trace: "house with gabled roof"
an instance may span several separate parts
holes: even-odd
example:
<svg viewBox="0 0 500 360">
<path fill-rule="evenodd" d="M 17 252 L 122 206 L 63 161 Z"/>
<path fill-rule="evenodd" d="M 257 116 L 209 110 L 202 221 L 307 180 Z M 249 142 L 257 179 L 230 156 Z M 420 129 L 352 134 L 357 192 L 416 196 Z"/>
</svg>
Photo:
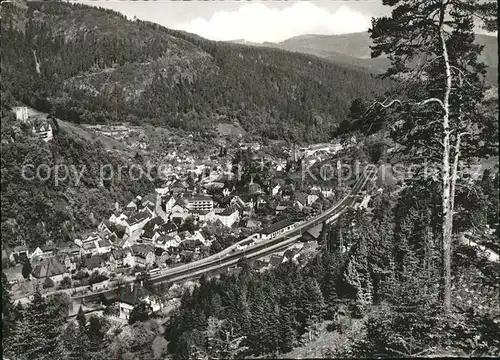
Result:
<svg viewBox="0 0 500 360">
<path fill-rule="evenodd" d="M 92 257 L 84 259 L 84 266 L 90 273 L 96 271 L 100 273 L 105 272 L 107 272 L 106 265 L 107 265 L 105 261 L 99 256 L 92 256 Z"/>
<path fill-rule="evenodd" d="M 191 240 L 195 240 L 199 241 L 205 246 L 210 246 L 211 242 L 210 240 L 205 238 L 202 233 L 198 230 L 197 230 L 190 234 L 188 235 L 187 239 Z"/>
<path fill-rule="evenodd" d="M 160 235 L 165 235 L 172 236 L 176 234 L 177 232 L 177 226 L 172 222 L 170 221 L 166 223 L 162 225 L 161 225 L 158 231 Z"/>
<path fill-rule="evenodd" d="M 167 266 L 167 262 L 170 258 L 171 257 L 169 253 L 165 251 L 160 256 L 156 256 L 155 263 L 158 267 L 162 268 L 166 268 Z"/>
<path fill-rule="evenodd" d="M 126 249 L 131 247 L 132 245 L 128 239 L 129 238 L 123 237 L 125 238 L 119 238 L 117 236 L 114 242 L 112 242 L 112 248 L 115 249 Z"/>
<path fill-rule="evenodd" d="M 138 209 L 138 204 L 137 204 L 141 199 L 140 195 L 139 197 L 138 195 L 136 198 L 132 200 L 126 205 L 125 209 L 129 211 L 137 211 Z"/>
<path fill-rule="evenodd" d="M 14 249 L 9 249 L 8 253 L 9 251 L 8 257 L 10 261 L 16 264 L 21 264 L 28 259 L 29 255 L 29 251 L 27 246 L 25 245 L 21 245 L 13 248 Z"/>
<path fill-rule="evenodd" d="M 142 205 L 145 206 L 152 205 L 154 209 L 157 199 L 157 194 L 155 193 L 151 193 L 142 198 Z"/>
<path fill-rule="evenodd" d="M 181 240 L 179 236 L 175 235 L 176 236 L 165 235 L 161 235 L 160 237 L 156 239 L 155 243 L 155 246 L 160 248 L 166 250 L 172 247 L 178 247 L 181 242 Z"/>
<path fill-rule="evenodd" d="M 99 232 L 107 233 L 111 233 L 112 232 L 109 228 L 106 220 L 103 220 L 98 226 L 97 228 Z"/>
<path fill-rule="evenodd" d="M 155 258 L 155 252 L 153 246 L 144 244 L 136 244 L 131 247 L 132 253 L 135 259 L 136 266 L 148 267 L 154 264 Z"/>
<path fill-rule="evenodd" d="M 111 243 L 108 240 L 104 239 L 100 239 L 102 240 L 95 241 L 96 248 L 96 252 L 99 254 L 102 254 L 109 253 L 112 249 Z"/>
<path fill-rule="evenodd" d="M 239 196 L 235 196 L 231 199 L 230 204 L 230 206 L 236 209 L 241 213 L 244 215 L 250 215 L 252 211 L 254 205 L 251 201 L 247 202 L 243 201 Z"/>
<path fill-rule="evenodd" d="M 182 223 L 186 218 L 191 216 L 188 209 L 178 204 L 176 204 L 172 209 L 172 210 L 169 217 L 170 220 L 174 221 L 174 219 L 180 219 Z"/>
<path fill-rule="evenodd" d="M 318 225 L 314 227 L 309 229 L 302 234 L 301 240 L 302 242 L 313 241 L 317 241 L 321 233 L 322 228 L 322 224 L 318 224 Z"/>
<path fill-rule="evenodd" d="M 46 245 L 37 247 L 29 251 L 30 255 L 30 259 L 32 260 L 36 258 L 47 258 L 52 257 L 55 253 L 55 248 L 52 244 L 48 244 Z"/>
<path fill-rule="evenodd" d="M 206 222 L 215 221 L 216 219 L 216 215 L 214 210 L 210 210 L 190 210 L 189 212 L 193 219 L 197 221 Z"/>
<path fill-rule="evenodd" d="M 141 234 L 141 240 L 145 242 L 152 243 L 157 239 L 160 235 L 157 230 L 154 230 L 150 229 L 145 231 Z"/>
<path fill-rule="evenodd" d="M 118 268 L 127 267 L 131 267 L 131 268 L 135 266 L 135 258 L 133 255 L 131 250 L 128 248 L 126 249 L 116 249 L 111 252 L 109 260 L 109 266 L 112 271 L 116 271 Z"/>
<path fill-rule="evenodd" d="M 125 221 L 126 232 L 128 236 L 142 228 L 152 217 L 151 213 L 146 210 L 143 210 L 132 216 Z"/>
<path fill-rule="evenodd" d="M 108 221 L 111 223 L 120 225 L 125 226 L 126 221 L 131 214 L 130 212 L 120 212 L 117 211 L 113 212 Z"/>
<path fill-rule="evenodd" d="M 147 231 L 150 230 L 155 230 L 162 226 L 164 224 L 164 220 L 159 216 L 156 216 L 150 220 L 144 225 L 143 230 Z"/>
<path fill-rule="evenodd" d="M 77 264 L 78 258 L 64 252 L 60 252 L 57 256 L 57 258 L 61 264 L 63 264 L 69 272 L 70 271 L 77 270 Z"/>
<path fill-rule="evenodd" d="M 225 209 L 220 213 L 215 216 L 217 220 L 218 220 L 226 227 L 231 227 L 236 223 L 239 221 L 240 217 L 238 210 L 234 208 L 230 207 L 229 207 Z"/>
<path fill-rule="evenodd" d="M 171 209 L 170 213 L 189 213 L 189 209 L 181 203 L 176 203 Z"/>
<path fill-rule="evenodd" d="M 153 218 L 156 214 L 156 209 L 155 205 L 150 204 L 148 203 L 147 205 L 143 207 L 143 211 L 144 210 L 150 213 Z"/>
<path fill-rule="evenodd" d="M 175 197 L 172 195 L 168 195 L 162 199 L 162 209 L 167 213 L 171 212 L 172 207 L 175 205 L 176 201 Z"/>
<path fill-rule="evenodd" d="M 69 274 L 65 266 L 55 257 L 50 257 L 37 261 L 33 264 L 32 273 L 33 278 L 41 282 L 42 282 L 49 278 L 56 284 L 60 283 L 64 277 L 68 276 Z"/>
<path fill-rule="evenodd" d="M 307 194 L 302 192 L 295 192 L 294 196 L 295 200 L 294 201 L 294 205 L 299 207 L 300 208 L 304 208 L 302 207 L 308 206 L 307 198 Z"/>
<path fill-rule="evenodd" d="M 265 228 L 260 231 L 260 238 L 263 239 L 270 239 L 274 238 L 279 235 L 291 230 L 295 227 L 295 223 L 293 221 L 287 220 L 284 220 L 277 222 Z"/>
<path fill-rule="evenodd" d="M 142 301 L 150 305 L 154 313 L 155 312 L 160 310 L 160 304 L 151 296 L 151 292 L 142 286 L 139 286 L 131 282 L 129 289 L 128 287 L 119 291 L 116 300 L 119 310 L 119 317 L 124 320 L 129 320 L 131 310 Z"/>
</svg>

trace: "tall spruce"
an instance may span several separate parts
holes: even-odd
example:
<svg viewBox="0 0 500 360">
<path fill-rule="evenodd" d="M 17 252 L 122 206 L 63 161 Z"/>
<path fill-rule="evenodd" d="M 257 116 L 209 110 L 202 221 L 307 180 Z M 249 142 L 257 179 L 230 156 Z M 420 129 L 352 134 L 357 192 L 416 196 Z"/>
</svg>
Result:
<svg viewBox="0 0 500 360">
<path fill-rule="evenodd" d="M 61 330 L 65 320 L 64 316 L 62 316 L 61 305 L 53 301 L 49 301 L 43 298 L 38 288 L 34 292 L 32 302 L 23 310 L 22 314 L 16 322 L 15 326 L 9 339 L 8 354 L 14 354 L 14 358 L 25 359 L 50 359 L 55 356 Z"/>
<path fill-rule="evenodd" d="M 474 44 L 474 17 L 484 19 L 485 26 L 490 30 L 497 27 L 491 3 L 485 5 L 476 0 L 429 0 L 424 2 L 415 0 L 383 0 L 384 5 L 393 7 L 391 16 L 373 19 L 370 31 L 373 41 L 372 58 L 387 54 L 391 65 L 384 76 L 395 78 L 402 85 L 395 94 L 399 96 L 377 104 L 381 108 L 394 110 L 395 121 L 392 127 L 393 138 L 402 146 L 406 155 L 412 156 L 414 162 L 426 163 L 427 168 L 440 169 L 434 180 L 441 184 L 442 278 L 442 301 L 448 311 L 451 307 L 451 253 L 455 191 L 460 170 L 458 162 L 481 152 L 477 148 L 485 126 L 480 120 L 482 114 L 478 113 L 478 105 L 484 97 L 484 82 L 485 66 L 477 59 L 483 47 Z"/>
</svg>

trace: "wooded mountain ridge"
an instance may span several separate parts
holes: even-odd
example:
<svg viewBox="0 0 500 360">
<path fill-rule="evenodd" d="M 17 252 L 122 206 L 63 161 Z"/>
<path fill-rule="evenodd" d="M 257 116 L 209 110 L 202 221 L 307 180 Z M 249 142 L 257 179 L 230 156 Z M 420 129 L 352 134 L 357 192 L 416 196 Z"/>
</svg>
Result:
<svg viewBox="0 0 500 360">
<path fill-rule="evenodd" d="M 293 54 L 282 50 L 210 41 L 188 33 L 167 29 L 155 24 L 139 21 L 129 21 L 125 16 L 113 11 L 77 4 L 29 2 L 24 8 L 8 4 L 2 5 L 2 84 L 15 98 L 44 112 L 52 112 L 56 117 L 77 123 L 98 123 L 127 121 L 133 123 L 147 122 L 156 125 L 196 130 L 213 127 L 219 122 L 238 121 L 246 131 L 271 138 L 303 142 L 323 141 L 330 139 L 333 129 L 346 117 L 351 102 L 358 97 L 366 97 L 383 92 L 389 87 L 389 83 L 375 78 L 365 70 L 337 64 L 307 54 Z"/>
<path fill-rule="evenodd" d="M 373 43 L 368 32 L 360 32 L 337 35 L 330 35 L 308 34 L 293 37 L 277 43 L 269 42 L 265 42 L 261 44 L 246 42 L 243 40 L 236 40 L 233 42 L 255 46 L 271 47 L 289 51 L 314 55 L 331 61 L 336 63 L 353 65 L 358 67 L 365 68 L 374 73 L 381 73 L 385 71 L 389 65 L 389 60 L 384 57 L 371 59 L 370 47 Z M 476 43 L 484 46 L 480 59 L 483 62 L 488 66 L 486 79 L 490 84 L 494 85 L 498 84 L 498 48 L 497 37 L 483 34 L 476 34 L 475 39 Z"/>
</svg>

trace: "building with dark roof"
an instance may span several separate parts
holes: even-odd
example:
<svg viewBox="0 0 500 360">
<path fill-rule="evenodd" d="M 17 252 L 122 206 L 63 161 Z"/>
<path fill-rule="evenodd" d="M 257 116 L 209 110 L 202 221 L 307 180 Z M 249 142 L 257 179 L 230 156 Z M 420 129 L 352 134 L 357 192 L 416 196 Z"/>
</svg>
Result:
<svg viewBox="0 0 500 360">
<path fill-rule="evenodd" d="M 99 256 L 93 256 L 89 258 L 85 258 L 84 263 L 85 267 L 89 270 L 88 271 L 92 272 L 96 270 L 101 271 L 106 268 L 106 262 Z"/>
<path fill-rule="evenodd" d="M 160 235 L 174 235 L 177 231 L 177 226 L 171 222 L 170 221 L 160 226 L 159 231 Z"/>
<path fill-rule="evenodd" d="M 281 234 L 291 230 L 295 227 L 295 223 L 293 221 L 287 220 L 284 220 L 277 222 L 260 231 L 260 237 L 263 239 L 271 239 Z"/>
<path fill-rule="evenodd" d="M 130 217 L 126 220 L 125 219 L 127 233 L 129 236 L 134 232 L 140 229 L 150 220 L 152 216 L 150 212 L 147 210 L 143 210 L 138 213 Z"/>
<path fill-rule="evenodd" d="M 116 271 L 116 269 L 124 267 L 131 267 L 135 266 L 135 258 L 132 254 L 131 250 L 127 248 L 128 249 L 117 249 L 112 251 L 109 260 L 111 270 Z"/>
<path fill-rule="evenodd" d="M 154 264 L 155 260 L 155 254 L 154 247 L 150 245 L 140 244 L 136 244 L 131 247 L 132 253 L 135 258 L 136 265 L 146 267 Z"/>
<path fill-rule="evenodd" d="M 33 278 L 43 281 L 47 278 L 49 278 L 55 283 L 61 282 L 63 278 L 68 275 L 66 267 L 58 261 L 54 256 L 50 258 L 46 258 L 41 260 L 34 265 L 32 271 Z"/>
<path fill-rule="evenodd" d="M 159 304 L 151 296 L 151 292 L 142 286 L 143 285 L 139 286 L 134 283 L 130 284 L 130 288 L 128 287 L 119 292 L 116 300 L 118 304 L 119 310 L 119 317 L 124 320 L 128 320 L 131 312 L 133 308 L 141 302 L 144 302 L 148 304 L 152 307 L 153 312 L 158 311 L 160 308 Z"/>
<path fill-rule="evenodd" d="M 152 193 L 147 195 L 142 199 L 142 203 L 145 207 L 146 206 L 149 204 L 153 205 L 153 207 L 156 203 L 157 198 L 157 194 L 156 193 Z"/>
<path fill-rule="evenodd" d="M 269 264 L 272 266 L 278 266 L 283 262 L 283 258 L 281 256 L 273 254 L 273 255 L 270 256 L 269 260 Z"/>
</svg>

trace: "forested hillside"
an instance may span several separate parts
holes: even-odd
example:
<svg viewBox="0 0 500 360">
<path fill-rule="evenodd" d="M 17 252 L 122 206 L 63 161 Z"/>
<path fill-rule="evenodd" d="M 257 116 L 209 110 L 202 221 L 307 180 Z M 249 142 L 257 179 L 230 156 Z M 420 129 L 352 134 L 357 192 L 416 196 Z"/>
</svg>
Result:
<svg viewBox="0 0 500 360">
<path fill-rule="evenodd" d="M 368 32 L 356 33 L 337 35 L 317 35 L 313 34 L 296 36 L 279 43 L 264 43 L 263 46 L 272 47 L 297 52 L 314 55 L 339 63 L 351 64 L 360 67 L 364 67 L 375 73 L 379 73 L 385 71 L 388 67 L 390 62 L 386 57 L 376 58 L 371 58 L 370 47 L 373 43 L 369 36 Z M 486 79 L 490 84 L 495 85 L 498 83 L 498 52 L 497 37 L 480 34 L 476 34 L 475 39 L 475 43 L 484 47 L 479 58 L 488 66 L 487 70 Z"/>
<path fill-rule="evenodd" d="M 328 139 L 332 131 L 345 116 L 353 98 L 383 92 L 389 85 L 363 71 L 331 63 L 309 55 L 291 53 L 280 50 L 209 41 L 196 36 L 163 28 L 154 24 L 128 20 L 118 13 L 93 7 L 52 2 L 42 3 L 30 2 L 24 9 L 7 3 L 2 6 L 2 86 L 17 99 L 40 110 L 53 113 L 59 118 L 77 123 L 100 123 L 117 121 L 146 122 L 163 126 L 181 127 L 190 130 L 211 127 L 219 121 L 238 120 L 245 130 L 272 138 L 281 138 L 299 141 L 315 141 Z"/>
<path fill-rule="evenodd" d="M 430 217 L 421 217 L 416 212 L 418 208 L 405 201 L 409 194 L 404 191 L 398 199 L 386 193 L 374 199 L 374 211 L 371 216 L 361 212 L 347 214 L 333 227 L 322 234 L 320 241 L 324 247 L 322 252 L 302 267 L 290 262 L 282 264 L 276 269 L 260 274 L 253 272 L 250 264 L 241 263 L 242 270 L 238 275 L 222 276 L 219 280 L 202 278 L 198 288 L 183 297 L 178 311 L 170 320 L 165 335 L 169 342 L 169 350 L 175 359 L 234 357 L 239 358 L 265 355 L 276 358 L 296 347 L 306 344 L 318 335 L 321 323 L 325 322 L 334 339 L 319 357 L 374 357 L 381 354 L 391 357 L 407 357 L 417 354 L 492 355 L 498 352 L 499 341 L 491 335 L 498 331 L 498 286 L 495 282 L 499 269 L 498 264 L 491 264 L 466 246 L 458 246 L 454 253 L 455 286 L 453 291 L 455 313 L 446 316 L 438 303 L 438 282 L 429 283 L 428 279 L 435 279 L 439 272 L 439 244 L 431 240 L 436 231 Z M 362 330 L 352 334 L 351 328 L 354 322 L 360 322 Z M 341 243 L 351 248 L 349 252 L 341 254 L 339 248 Z M 480 185 L 476 188 L 482 196 L 483 190 Z M 471 300 L 477 306 L 473 310 Z M 347 226 L 354 221 L 355 227 Z M 429 204 L 435 201 L 429 197 Z"/>
<path fill-rule="evenodd" d="M 123 171 L 138 161 L 124 157 L 120 154 L 107 152 L 99 141 L 87 141 L 73 134 L 55 130 L 54 139 L 47 143 L 32 135 L 30 129 L 16 121 L 14 114 L 3 106 L 1 114 L 1 139 L 2 145 L 1 160 L 2 164 L 1 177 L 1 223 L 2 243 L 10 247 L 25 243 L 31 247 L 45 245 L 49 240 L 55 243 L 74 240 L 75 235 L 87 229 L 95 229 L 101 219 L 108 216 L 114 209 L 115 200 L 123 205 L 136 195 L 148 193 L 155 190 L 153 184 L 145 177 L 137 181 L 133 181 L 124 175 L 120 181 L 110 181 L 101 183 L 101 167 L 113 164 L 115 169 L 122 165 Z M 70 173 L 67 179 L 56 184 L 55 173 L 58 165 L 73 167 L 77 172 Z M 23 165 L 31 165 L 26 170 L 26 179 L 23 175 Z M 60 176 L 65 176 L 61 169 Z"/>
</svg>

